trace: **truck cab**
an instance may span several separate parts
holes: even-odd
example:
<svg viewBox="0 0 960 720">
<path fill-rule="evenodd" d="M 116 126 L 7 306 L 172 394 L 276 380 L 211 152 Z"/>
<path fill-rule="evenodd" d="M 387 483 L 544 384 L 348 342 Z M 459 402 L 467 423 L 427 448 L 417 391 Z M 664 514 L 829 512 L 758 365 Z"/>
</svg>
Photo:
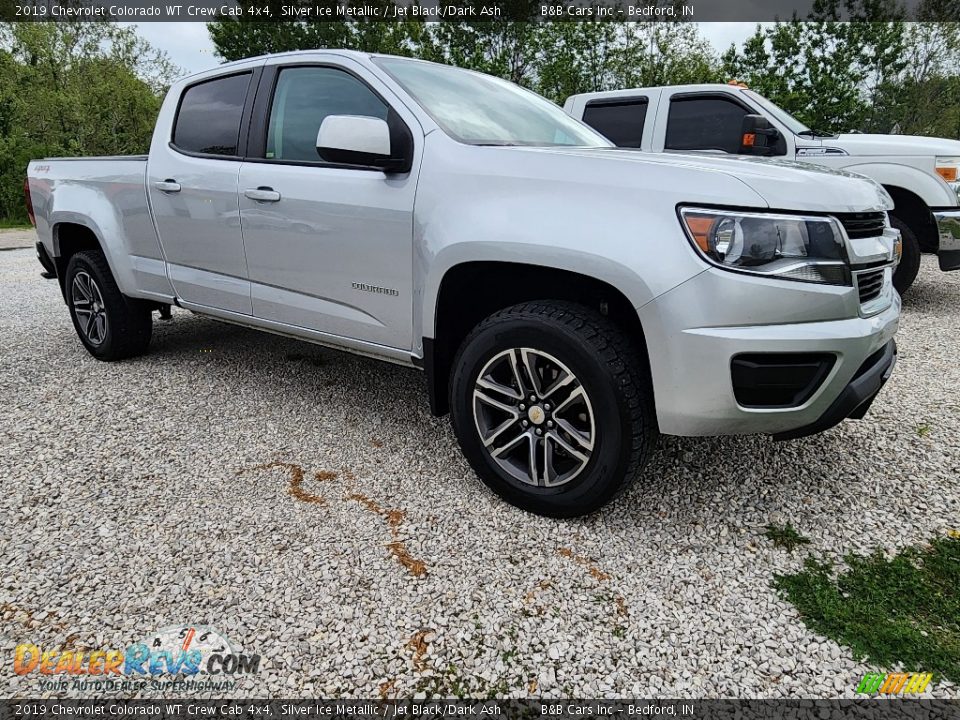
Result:
<svg viewBox="0 0 960 720">
<path fill-rule="evenodd" d="M 941 271 L 960 269 L 960 141 L 940 138 L 852 133 L 831 135 L 813 130 L 764 97 L 740 84 L 702 84 L 620 90 L 573 95 L 563 105 L 566 112 L 593 127 L 619 146 L 656 152 L 707 153 L 757 156 L 795 160 L 864 175 L 881 184 L 895 201 L 890 223 L 902 232 L 903 256 L 893 282 L 902 294 L 912 285 L 918 271 L 921 252 L 938 253 Z"/>
</svg>

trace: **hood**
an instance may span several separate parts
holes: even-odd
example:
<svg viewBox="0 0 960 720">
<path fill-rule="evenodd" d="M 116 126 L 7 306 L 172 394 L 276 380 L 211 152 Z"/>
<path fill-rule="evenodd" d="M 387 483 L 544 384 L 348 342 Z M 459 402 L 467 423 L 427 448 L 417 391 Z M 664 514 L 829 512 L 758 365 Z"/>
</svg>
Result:
<svg viewBox="0 0 960 720">
<path fill-rule="evenodd" d="M 838 147 L 855 156 L 937 156 L 960 157 L 960 141 L 934 137 L 881 134 L 842 134 L 835 138 L 821 138 L 822 147 Z"/>
<path fill-rule="evenodd" d="M 636 150 L 612 148 L 536 148 L 516 147 L 507 149 L 516 152 L 561 155 L 581 160 L 590 159 L 600 163 L 610 163 L 612 173 L 617 166 L 631 176 L 657 183 L 655 175 L 658 168 L 672 168 L 671 180 L 680 172 L 687 187 L 696 187 L 697 176 L 706 173 L 726 175 L 731 181 L 742 183 L 766 201 L 768 208 L 783 210 L 823 212 L 862 212 L 891 209 L 893 203 L 886 191 L 874 181 L 853 173 L 787 160 L 706 154 L 654 153 Z"/>
</svg>

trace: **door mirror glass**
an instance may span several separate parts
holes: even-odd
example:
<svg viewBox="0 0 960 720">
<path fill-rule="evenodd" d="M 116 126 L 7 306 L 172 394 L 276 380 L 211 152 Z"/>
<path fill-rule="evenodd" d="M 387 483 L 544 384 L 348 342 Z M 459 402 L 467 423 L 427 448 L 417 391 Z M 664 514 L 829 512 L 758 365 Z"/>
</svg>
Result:
<svg viewBox="0 0 960 720">
<path fill-rule="evenodd" d="M 392 157 L 391 131 L 387 121 L 378 118 L 348 115 L 328 115 L 323 121 L 318 131 L 316 143 L 318 153 L 323 160 L 334 163 L 378 167 L 388 171 L 396 169 L 396 159 Z"/>
<path fill-rule="evenodd" d="M 769 119 L 761 115 L 753 114 L 748 114 L 743 117 L 739 153 L 747 155 L 766 156 L 777 154 L 783 154 L 778 152 L 778 142 L 780 138 L 780 134 L 777 129 L 771 126 Z"/>
</svg>

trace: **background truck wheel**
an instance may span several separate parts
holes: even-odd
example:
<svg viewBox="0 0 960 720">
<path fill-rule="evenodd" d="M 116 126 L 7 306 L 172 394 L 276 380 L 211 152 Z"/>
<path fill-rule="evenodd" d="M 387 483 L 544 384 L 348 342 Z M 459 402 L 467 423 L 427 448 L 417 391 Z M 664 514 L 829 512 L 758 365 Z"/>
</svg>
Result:
<svg viewBox="0 0 960 720">
<path fill-rule="evenodd" d="M 523 303 L 498 312 L 480 323 L 464 341 L 454 362 L 451 395 L 452 423 L 465 456 L 484 483 L 509 502 L 528 511 L 554 517 L 573 517 L 593 512 L 625 490 L 650 457 L 657 435 L 651 385 L 641 349 L 608 319 L 586 308 L 568 302 Z"/>
<path fill-rule="evenodd" d="M 147 303 L 123 296 L 112 276 L 105 258 L 99 250 L 81 251 L 72 256 L 67 266 L 65 281 L 66 298 L 74 326 L 80 339 L 89 352 L 98 359 L 106 361 L 118 360 L 144 354 L 149 344 L 152 328 L 152 316 Z"/>
<path fill-rule="evenodd" d="M 893 285 L 902 296 L 908 290 L 913 283 L 919 271 L 921 254 L 919 242 L 913 231 L 898 217 L 891 215 L 890 220 L 892 226 L 901 231 L 902 243 L 902 257 L 893 277 Z"/>
</svg>

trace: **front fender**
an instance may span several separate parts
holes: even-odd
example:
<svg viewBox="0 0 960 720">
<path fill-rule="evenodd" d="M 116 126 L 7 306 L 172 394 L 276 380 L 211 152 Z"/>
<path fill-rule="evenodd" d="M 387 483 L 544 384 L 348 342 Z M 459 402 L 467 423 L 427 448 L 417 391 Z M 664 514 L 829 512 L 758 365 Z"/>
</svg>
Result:
<svg viewBox="0 0 960 720">
<path fill-rule="evenodd" d="M 957 196 L 941 178 L 912 166 L 891 162 L 865 162 L 843 166 L 846 170 L 866 176 L 885 186 L 893 186 L 902 188 L 915 194 L 929 207 L 957 206 Z"/>
</svg>

